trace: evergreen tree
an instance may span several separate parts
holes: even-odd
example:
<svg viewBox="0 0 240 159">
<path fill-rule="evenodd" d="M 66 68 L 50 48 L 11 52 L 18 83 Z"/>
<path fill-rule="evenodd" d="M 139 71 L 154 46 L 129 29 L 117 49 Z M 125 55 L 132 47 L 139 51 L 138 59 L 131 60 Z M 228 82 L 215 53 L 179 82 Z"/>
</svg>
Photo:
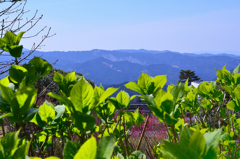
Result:
<svg viewBox="0 0 240 159">
<path fill-rule="evenodd" d="M 179 77 L 179 81 L 177 82 L 185 82 L 188 78 L 188 83 L 190 86 L 191 82 L 195 81 L 199 81 L 200 79 L 196 74 L 195 76 L 195 71 L 187 70 L 181 70 L 180 73 Z"/>
</svg>

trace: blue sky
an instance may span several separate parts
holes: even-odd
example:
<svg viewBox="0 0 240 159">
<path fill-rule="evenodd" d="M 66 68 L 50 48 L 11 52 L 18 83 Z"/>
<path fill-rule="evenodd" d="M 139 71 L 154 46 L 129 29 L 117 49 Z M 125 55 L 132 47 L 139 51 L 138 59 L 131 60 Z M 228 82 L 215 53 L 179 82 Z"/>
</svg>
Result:
<svg viewBox="0 0 240 159">
<path fill-rule="evenodd" d="M 36 28 L 36 30 L 46 25 L 52 28 L 52 33 L 56 33 L 57 35 L 45 41 L 46 46 L 41 49 L 43 51 L 60 51 L 102 49 L 112 50 L 117 49 L 138 49 L 161 50 L 168 50 L 182 52 L 230 52 L 231 51 L 240 52 L 240 0 L 68 0 L 43 0 L 39 1 L 35 0 L 28 0 L 26 8 L 32 11 L 38 10 L 40 14 L 45 15 Z M 25 47 L 30 48 L 33 42 L 38 42 L 41 37 L 33 39 L 28 39 L 21 41 Z"/>
</svg>

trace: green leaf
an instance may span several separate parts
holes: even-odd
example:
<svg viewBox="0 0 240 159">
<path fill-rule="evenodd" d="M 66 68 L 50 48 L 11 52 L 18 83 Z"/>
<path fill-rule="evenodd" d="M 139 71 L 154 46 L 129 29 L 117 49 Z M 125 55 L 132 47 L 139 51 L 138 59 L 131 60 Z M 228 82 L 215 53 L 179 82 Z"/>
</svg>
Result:
<svg viewBox="0 0 240 159">
<path fill-rule="evenodd" d="M 182 145 L 185 145 L 187 148 L 189 145 L 190 139 L 194 131 L 191 130 L 191 129 L 184 127 L 183 128 L 181 134 L 179 143 Z"/>
<path fill-rule="evenodd" d="M 148 92 L 150 86 L 151 86 L 152 77 L 143 72 L 140 76 L 138 80 L 138 85 L 145 94 L 150 94 L 149 90 Z"/>
<path fill-rule="evenodd" d="M 69 73 L 64 77 L 67 84 L 75 84 L 77 81 L 76 73 L 75 72 L 71 72 Z"/>
<path fill-rule="evenodd" d="M 18 145 L 18 137 L 19 131 L 15 132 L 11 132 L 9 133 L 4 137 L 0 140 L 0 142 L 3 148 L 5 158 L 10 158 L 14 153 Z"/>
<path fill-rule="evenodd" d="M 127 108 L 129 106 L 130 102 L 130 97 L 128 93 L 124 91 L 120 91 L 117 95 L 117 97 L 116 98 L 118 103 L 123 107 Z"/>
<path fill-rule="evenodd" d="M 62 117 L 65 111 L 65 106 L 63 105 L 57 105 L 55 108 L 56 115 L 54 119 L 55 120 Z"/>
<path fill-rule="evenodd" d="M 8 87 L 10 82 L 8 78 L 9 77 L 6 77 L 0 80 L 0 85 L 7 87 Z"/>
<path fill-rule="evenodd" d="M 39 57 L 35 57 L 29 61 L 29 64 L 32 64 L 35 68 L 38 75 L 43 77 L 44 76 L 48 74 L 52 69 L 52 65 L 50 64 L 45 60 Z"/>
<path fill-rule="evenodd" d="M 210 101 L 205 98 L 202 100 L 202 104 L 203 108 L 207 109 L 211 109 L 212 107 L 212 103 L 211 105 Z"/>
<path fill-rule="evenodd" d="M 97 143 L 95 138 L 93 137 L 92 137 L 86 141 L 81 147 L 80 149 L 74 157 L 74 159 L 95 159 L 96 157 L 97 147 Z"/>
<path fill-rule="evenodd" d="M 54 78 L 53 78 L 55 82 L 59 85 L 63 85 L 65 80 L 63 75 L 55 71 L 54 72 Z"/>
<path fill-rule="evenodd" d="M 146 155 L 141 151 L 140 150 L 136 151 L 132 152 L 132 153 L 129 157 L 129 159 L 146 159 Z"/>
<path fill-rule="evenodd" d="M 52 65 L 50 64 L 45 60 L 43 60 L 44 64 L 43 71 L 42 69 L 41 75 L 42 77 L 47 75 L 52 69 Z"/>
<path fill-rule="evenodd" d="M 12 89 L 8 87 L 6 87 L 0 84 L 0 88 L 2 95 L 3 99 L 9 103 L 9 105 L 12 101 L 12 97 L 14 96 L 14 93 Z"/>
<path fill-rule="evenodd" d="M 216 154 L 218 154 L 220 150 L 219 149 L 219 141 L 221 137 L 221 129 L 217 129 L 219 130 L 212 132 L 208 132 L 204 134 L 204 137 L 206 141 L 207 149 L 208 151 L 211 147 L 213 151 L 214 150 Z"/>
<path fill-rule="evenodd" d="M 38 57 L 36 57 L 32 58 L 29 62 L 30 65 L 31 63 L 34 67 L 37 73 L 41 73 L 44 67 L 44 62 L 42 58 Z"/>
<path fill-rule="evenodd" d="M 147 106 L 151 109 L 155 116 L 156 116 L 160 119 L 162 120 L 163 118 L 163 113 L 160 107 L 157 107 L 156 103 L 155 102 L 154 97 L 150 95 L 145 95 L 147 96 L 142 96 L 142 97 L 147 104 Z"/>
<path fill-rule="evenodd" d="M 236 103 L 240 108 L 240 86 L 238 86 L 234 89 L 235 101 L 236 99 Z"/>
<path fill-rule="evenodd" d="M 36 73 L 36 71 L 33 65 L 29 64 L 24 64 L 23 67 L 27 69 L 28 73 L 27 77 L 26 78 L 26 84 L 29 86 L 33 85 L 37 81 L 38 77 Z"/>
<path fill-rule="evenodd" d="M 195 153 L 199 156 L 202 156 L 206 147 L 206 141 L 202 133 L 198 130 L 196 130 L 192 135 L 190 139 L 189 146 L 190 148 L 194 147 L 194 149 L 193 149 Z"/>
<path fill-rule="evenodd" d="M 104 90 L 104 93 L 100 96 L 99 103 L 101 103 L 114 93 L 119 89 L 117 88 L 113 88 L 112 87 L 108 88 L 105 92 Z"/>
<path fill-rule="evenodd" d="M 22 82 L 23 78 L 27 76 L 28 74 L 28 73 L 27 69 L 21 66 L 15 65 L 11 65 L 9 72 L 10 78 L 14 83 L 18 83 Z"/>
<path fill-rule="evenodd" d="M 27 156 L 30 145 L 30 142 L 29 142 L 25 143 L 25 144 L 20 146 L 15 152 L 13 156 L 14 159 L 25 159 L 26 155 Z"/>
<path fill-rule="evenodd" d="M 25 123 L 26 122 L 27 122 L 33 119 L 35 115 L 39 110 L 40 109 L 35 108 L 31 108 L 24 114 L 23 118 Z"/>
<path fill-rule="evenodd" d="M 11 55 L 11 56 L 16 57 L 21 57 L 23 46 L 21 45 L 22 46 L 14 45 L 13 46 L 9 46 L 9 48 L 8 48 Z"/>
<path fill-rule="evenodd" d="M 236 105 L 236 104 L 233 100 L 227 103 L 227 108 L 231 110 L 238 111 L 240 111 L 240 107 Z"/>
<path fill-rule="evenodd" d="M 39 107 L 39 111 L 38 113 L 43 121 L 44 121 L 48 124 L 50 124 L 53 120 L 55 117 L 55 113 L 54 109 L 50 106 L 49 106 L 44 103 L 44 104 Z"/>
<path fill-rule="evenodd" d="M 64 95 L 52 94 L 51 92 L 46 94 L 58 100 L 58 102 L 59 100 L 61 104 L 63 104 L 68 107 L 68 108 L 71 112 L 75 112 L 75 108 L 73 106 L 72 102 Z"/>
<path fill-rule="evenodd" d="M 80 147 L 80 144 L 76 142 L 73 142 L 68 140 L 64 148 L 63 154 L 63 158 L 66 159 L 73 159 L 74 157 L 77 153 Z"/>
<path fill-rule="evenodd" d="M 39 126 L 41 127 L 45 127 L 45 124 L 38 113 L 36 113 L 32 120 L 30 122 L 34 123 Z"/>
<path fill-rule="evenodd" d="M 99 159 L 110 159 L 112 155 L 115 144 L 114 137 L 112 136 L 104 136 L 100 141 L 98 145 L 97 151 L 97 155 L 96 158 Z"/>
<path fill-rule="evenodd" d="M 139 113 L 139 109 L 136 109 L 133 114 L 136 124 L 138 125 L 142 124 L 145 120 L 145 117 L 141 114 Z"/>
<path fill-rule="evenodd" d="M 239 73 L 239 65 L 234 69 L 232 74 L 235 75 Z"/>
<path fill-rule="evenodd" d="M 10 106 L 7 102 L 7 101 L 3 99 L 1 89 L 0 92 L 0 110 L 3 112 L 10 112 Z"/>
<path fill-rule="evenodd" d="M 95 86 L 94 89 L 94 105 L 97 106 L 98 106 L 98 105 L 100 102 L 99 103 L 100 99 L 100 98 L 104 92 L 104 89 L 101 88 L 97 86 Z"/>
<path fill-rule="evenodd" d="M 77 128 L 81 130 L 85 129 L 86 130 L 92 130 L 94 127 L 96 122 L 95 118 L 91 115 L 84 114 L 79 112 L 75 112 L 77 113 L 74 113 L 73 117 L 74 119 L 74 123 Z"/>
<path fill-rule="evenodd" d="M 19 45 L 20 41 L 22 37 L 25 32 L 21 32 L 15 37 L 14 44 Z"/>
<path fill-rule="evenodd" d="M 15 93 L 15 98 L 13 99 L 16 99 L 18 104 L 18 106 L 17 106 L 13 108 L 12 112 L 15 114 L 20 114 L 22 115 L 26 113 L 34 104 L 37 94 L 37 89 L 32 86 L 28 86 L 30 87 L 24 87 L 20 89 Z M 12 101 L 12 106 L 14 106 L 13 102 Z M 17 110 L 19 108 L 19 111 Z M 13 109 L 17 109 L 16 110 L 15 110 Z M 17 108 L 16 107 L 17 107 L 19 107 Z"/>
<path fill-rule="evenodd" d="M 84 78 L 80 78 L 82 79 L 76 84 L 73 87 L 70 94 L 71 100 L 76 110 L 76 111 L 85 112 L 89 111 L 93 104 L 93 98 L 94 92 L 92 87 Z"/>
<path fill-rule="evenodd" d="M 183 145 L 181 146 L 180 146 L 177 144 L 165 141 L 166 140 L 163 140 L 166 147 L 167 147 L 167 151 L 168 151 L 174 156 L 178 159 L 192 159 L 194 158 L 198 159 L 198 156 L 197 155 L 192 153 L 193 152 L 188 151 L 187 147 Z"/>
<path fill-rule="evenodd" d="M 130 82 L 126 84 L 125 83 L 125 87 L 129 89 L 139 93 L 143 95 L 145 95 L 144 91 L 139 87 L 139 85 L 134 82 Z"/>
<path fill-rule="evenodd" d="M 173 85 L 175 86 L 171 89 L 171 93 L 173 96 L 173 100 L 174 102 L 178 102 L 178 100 L 182 99 L 184 96 L 185 95 L 184 84 L 180 82 L 178 85 Z"/>
<path fill-rule="evenodd" d="M 155 91 L 159 88 L 163 88 L 167 81 L 167 75 L 158 75 L 160 76 L 155 76 L 152 80 L 153 83 L 154 81 L 154 88 L 155 86 L 154 91 Z"/>
</svg>

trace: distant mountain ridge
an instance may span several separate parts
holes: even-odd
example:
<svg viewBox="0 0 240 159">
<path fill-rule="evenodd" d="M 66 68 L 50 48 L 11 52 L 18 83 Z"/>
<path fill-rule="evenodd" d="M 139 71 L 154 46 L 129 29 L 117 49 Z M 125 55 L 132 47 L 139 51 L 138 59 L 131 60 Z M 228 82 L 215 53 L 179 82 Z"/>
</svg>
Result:
<svg viewBox="0 0 240 159">
<path fill-rule="evenodd" d="M 128 81 L 135 81 L 140 75 L 143 72 L 147 73 L 152 76 L 167 74 L 168 84 L 177 82 L 180 70 L 185 70 L 189 69 L 196 72 L 197 75 L 203 80 L 209 81 L 216 77 L 216 72 L 213 68 L 220 69 L 226 64 L 228 70 L 235 68 L 240 62 L 240 56 L 225 54 L 217 54 L 219 55 L 207 54 L 179 53 L 166 50 L 164 51 L 146 50 L 142 49 L 138 50 L 102 50 L 94 49 L 96 50 L 84 51 L 73 51 L 63 52 L 59 51 L 49 52 L 44 52 L 36 51 L 29 59 L 34 56 L 40 56 L 45 59 L 51 63 L 58 59 L 58 62 L 54 66 L 54 68 L 59 68 L 65 71 L 75 71 L 81 73 L 85 76 L 93 81 L 97 85 L 101 83 L 107 85 L 117 84 L 122 83 Z"/>
</svg>

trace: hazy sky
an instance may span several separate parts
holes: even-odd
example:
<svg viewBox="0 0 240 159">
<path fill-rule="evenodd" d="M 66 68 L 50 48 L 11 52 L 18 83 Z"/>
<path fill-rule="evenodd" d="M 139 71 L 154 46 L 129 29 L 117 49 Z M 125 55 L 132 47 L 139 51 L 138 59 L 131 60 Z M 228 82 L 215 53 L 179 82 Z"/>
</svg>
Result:
<svg viewBox="0 0 240 159">
<path fill-rule="evenodd" d="M 39 15 L 43 13 L 44 17 L 34 29 L 38 29 L 46 25 L 52 28 L 52 33 L 56 33 L 57 35 L 45 41 L 45 46 L 41 50 L 50 51 L 90 50 L 93 49 L 105 49 L 109 50 L 118 49 L 139 49 L 162 50 L 167 50 L 183 52 L 219 51 L 217 52 L 235 51 L 240 52 L 240 0 L 67 0 L 28 0 L 26 8 L 32 11 L 39 10 Z M 39 41 L 41 37 L 37 39 L 24 40 L 22 44 L 29 49 L 33 42 Z"/>
</svg>

